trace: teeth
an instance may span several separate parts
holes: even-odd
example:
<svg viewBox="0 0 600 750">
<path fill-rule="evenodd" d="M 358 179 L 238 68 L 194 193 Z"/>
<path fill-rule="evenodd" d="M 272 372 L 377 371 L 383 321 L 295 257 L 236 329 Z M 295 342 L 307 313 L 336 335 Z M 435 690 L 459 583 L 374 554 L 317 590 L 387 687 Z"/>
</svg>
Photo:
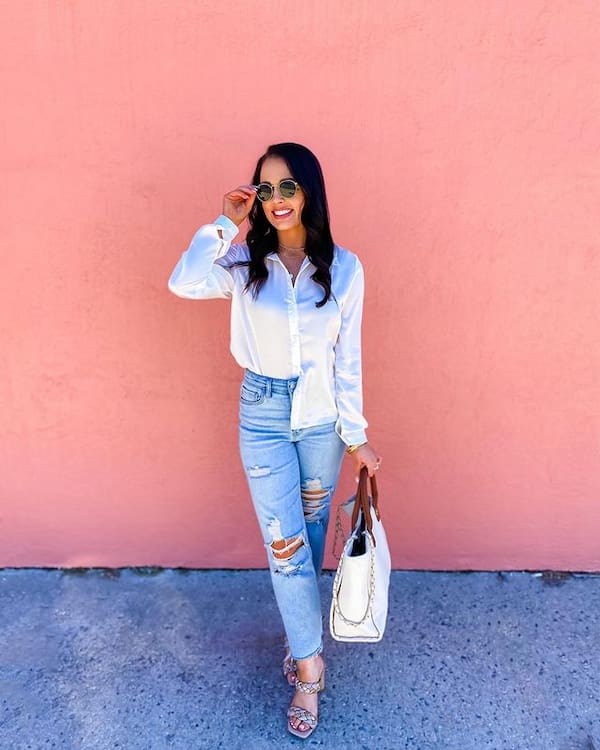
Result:
<svg viewBox="0 0 600 750">
<path fill-rule="evenodd" d="M 291 209 L 287 210 L 284 210 L 274 211 L 274 214 L 280 216 L 280 215 L 284 215 L 290 213 L 291 213 Z"/>
</svg>

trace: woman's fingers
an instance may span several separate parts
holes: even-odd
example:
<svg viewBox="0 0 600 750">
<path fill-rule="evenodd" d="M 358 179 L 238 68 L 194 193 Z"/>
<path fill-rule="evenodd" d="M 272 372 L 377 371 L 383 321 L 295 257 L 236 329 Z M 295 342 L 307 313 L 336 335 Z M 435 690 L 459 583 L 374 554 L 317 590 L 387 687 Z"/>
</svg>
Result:
<svg viewBox="0 0 600 750">
<path fill-rule="evenodd" d="M 241 186 L 225 194 L 225 198 L 246 200 L 246 199 L 256 197 L 256 191 L 254 187 L 248 186 Z"/>
<path fill-rule="evenodd" d="M 223 214 L 232 220 L 239 226 L 248 215 L 254 203 L 256 196 L 256 191 L 253 186 L 243 185 L 225 194 L 223 200 Z"/>
<path fill-rule="evenodd" d="M 379 470 L 382 460 L 381 456 L 375 453 L 375 451 L 367 444 L 360 447 L 354 454 L 356 461 L 356 469 L 358 475 L 363 466 L 367 468 L 369 477 L 373 477 L 375 473 Z"/>
<path fill-rule="evenodd" d="M 225 199 L 238 201 L 242 200 L 243 201 L 250 199 L 251 195 L 242 191 L 232 191 L 224 195 Z"/>
</svg>

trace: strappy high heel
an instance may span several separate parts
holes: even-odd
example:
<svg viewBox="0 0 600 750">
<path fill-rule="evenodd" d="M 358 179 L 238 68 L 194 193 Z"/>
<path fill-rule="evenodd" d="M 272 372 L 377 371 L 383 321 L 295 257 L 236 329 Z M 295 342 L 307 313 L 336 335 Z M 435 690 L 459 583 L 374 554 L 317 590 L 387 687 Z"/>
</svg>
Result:
<svg viewBox="0 0 600 750">
<path fill-rule="evenodd" d="M 307 738 L 311 735 L 318 724 L 318 718 L 310 711 L 292 703 L 287 711 L 288 723 L 287 727 L 289 732 L 293 735 L 303 739 Z M 296 677 L 295 686 L 297 692 L 309 694 L 313 694 L 321 692 L 325 689 L 325 665 L 323 662 L 323 667 L 321 672 L 317 681 L 307 682 L 303 681 Z M 303 731 L 292 726 L 290 719 L 298 719 L 303 723 L 308 725 L 308 729 Z"/>
</svg>

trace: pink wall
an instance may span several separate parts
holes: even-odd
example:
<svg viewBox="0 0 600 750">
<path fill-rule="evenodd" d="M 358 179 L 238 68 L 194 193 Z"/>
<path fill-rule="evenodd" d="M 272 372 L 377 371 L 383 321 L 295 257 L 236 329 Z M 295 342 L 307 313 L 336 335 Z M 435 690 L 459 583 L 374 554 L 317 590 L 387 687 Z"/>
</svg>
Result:
<svg viewBox="0 0 600 750">
<path fill-rule="evenodd" d="M 198 226 L 218 215 L 225 190 L 249 179 L 256 158 L 271 141 L 298 140 L 319 154 L 327 177 L 335 239 L 360 254 L 368 276 L 364 331 L 366 408 L 371 440 L 385 458 L 380 483 L 395 567 L 441 569 L 600 569 L 600 269 L 598 209 L 600 205 L 600 6 L 593 2 L 366 2 L 250 3 L 116 0 L 101 3 L 34 0 L 0 7 L 1 170 L 0 383 L 0 566 L 169 565 L 216 567 L 264 566 L 264 556 L 237 453 L 237 400 L 240 372 L 228 353 L 228 304 L 185 301 L 168 294 L 167 277 Z M 348 460 L 338 498 L 345 498 L 354 486 Z"/>
</svg>

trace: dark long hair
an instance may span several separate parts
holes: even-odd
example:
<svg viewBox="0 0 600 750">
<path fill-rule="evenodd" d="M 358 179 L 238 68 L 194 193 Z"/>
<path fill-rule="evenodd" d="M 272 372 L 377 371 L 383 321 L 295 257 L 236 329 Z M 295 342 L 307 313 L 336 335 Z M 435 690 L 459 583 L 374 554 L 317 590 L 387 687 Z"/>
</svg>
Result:
<svg viewBox="0 0 600 750">
<path fill-rule="evenodd" d="M 266 152 L 259 158 L 252 180 L 252 184 L 259 184 L 262 164 L 268 157 L 278 157 L 284 160 L 289 168 L 292 176 L 302 188 L 305 200 L 300 219 L 306 231 L 305 253 L 316 269 L 311 278 L 324 289 L 324 296 L 315 306 L 320 307 L 325 305 L 331 296 L 331 278 L 330 267 L 333 260 L 334 245 L 329 222 L 329 213 L 322 170 L 316 156 L 305 146 L 294 143 L 280 143 L 269 146 Z M 278 238 L 276 229 L 269 223 L 260 201 L 256 199 L 248 217 L 250 225 L 246 240 L 250 251 L 250 260 L 245 263 L 249 269 L 247 282 L 245 286 L 246 291 L 250 290 L 254 297 L 258 295 L 268 276 L 265 257 L 270 253 L 278 250 Z"/>
</svg>

